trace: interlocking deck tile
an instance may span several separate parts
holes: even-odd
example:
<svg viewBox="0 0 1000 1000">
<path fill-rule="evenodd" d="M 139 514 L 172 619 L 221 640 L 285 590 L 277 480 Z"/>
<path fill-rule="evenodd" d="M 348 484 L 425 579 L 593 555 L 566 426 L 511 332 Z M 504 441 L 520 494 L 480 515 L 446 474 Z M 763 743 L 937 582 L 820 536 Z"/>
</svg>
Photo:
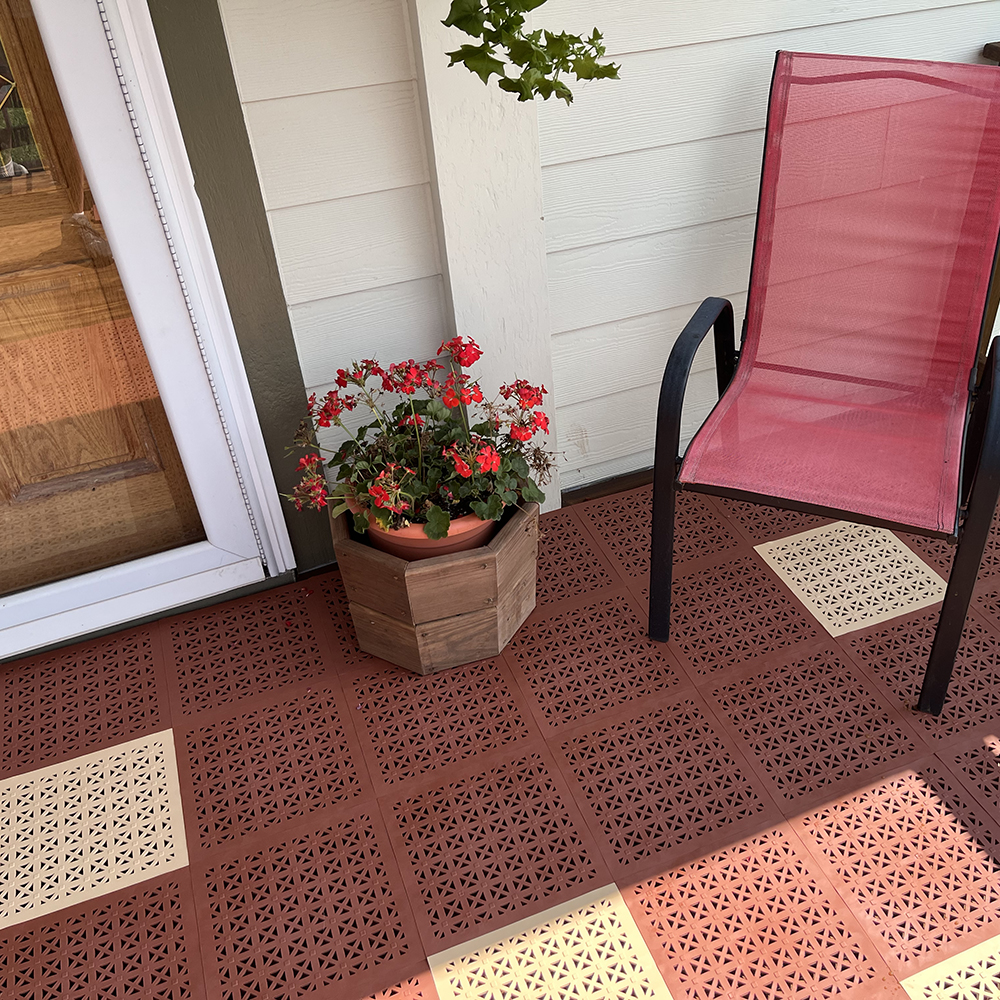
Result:
<svg viewBox="0 0 1000 1000">
<path fill-rule="evenodd" d="M 766 807 L 722 738 L 718 734 L 694 697 L 685 697 L 672 705 L 565 740 L 561 748 L 618 860 L 625 864 L 649 857 L 660 857 L 672 848 L 710 839 L 713 833 L 731 838 L 734 831 L 758 820 Z"/>
<path fill-rule="evenodd" d="M 716 689 L 711 693 L 747 745 L 750 758 L 757 760 L 782 795 L 793 800 L 854 777 L 919 749 L 916 740 L 892 715 L 838 652 L 827 650 L 772 667 Z"/>
<path fill-rule="evenodd" d="M 359 996 L 414 973 L 415 969 L 401 967 L 406 959 L 418 963 L 416 942 L 384 859 L 373 817 L 362 811 L 326 829 L 301 834 L 276 844 L 268 844 L 253 853 L 215 862 L 203 875 L 202 933 L 212 936 L 215 957 L 205 956 L 211 996 L 287 1000 L 327 989 L 329 996 L 344 995 L 349 990 Z"/>
<path fill-rule="evenodd" d="M 818 628 L 781 590 L 771 573 L 752 556 L 747 556 L 674 578 L 671 617 L 671 641 L 701 676 L 820 636 Z"/>
<path fill-rule="evenodd" d="M 0 665 L 0 697 L 3 711 L 0 720 L 0 776 L 29 770 L 164 727 L 166 718 L 161 708 L 150 630 L 141 628 L 41 655 Z"/>
<path fill-rule="evenodd" d="M 536 589 L 536 602 L 538 606 L 552 604 L 562 599 L 613 585 L 615 578 L 583 527 L 574 509 L 567 507 L 541 516 Z"/>
<path fill-rule="evenodd" d="M 625 576 L 640 579 L 648 576 L 652 505 L 652 486 L 646 486 L 632 492 L 605 498 L 580 505 L 591 527 L 603 539 Z M 734 548 L 739 541 L 706 498 L 694 493 L 681 493 L 676 496 L 674 535 L 674 561 L 679 564 L 694 558 L 717 554 Z"/>
<path fill-rule="evenodd" d="M 629 492 L 581 504 L 581 512 L 594 532 L 603 539 L 608 549 L 616 561 L 621 572 L 628 577 L 642 578 L 649 572 L 649 556 L 652 489 L 650 485 Z"/>
<path fill-rule="evenodd" d="M 1000 930 L 1000 833 L 971 802 L 964 789 L 937 764 L 927 763 L 908 769 L 846 799 L 809 814 L 801 822 L 801 829 L 826 861 L 873 935 L 881 936 L 899 972 L 910 973 L 947 953 L 963 949 Z"/>
<path fill-rule="evenodd" d="M 336 571 L 315 578 L 309 581 L 310 589 L 314 587 L 318 589 L 326 614 L 325 623 L 326 631 L 334 646 L 337 658 L 344 664 L 351 666 L 361 664 L 380 664 L 385 662 L 359 649 L 349 608 L 349 604 L 340 571 Z"/>
<path fill-rule="evenodd" d="M 945 584 L 943 578 L 886 529 L 840 521 L 756 546 L 756 550 L 831 635 L 838 635 L 899 616 L 939 602 L 944 598 Z"/>
<path fill-rule="evenodd" d="M 641 699 L 677 687 L 681 678 L 673 667 L 665 646 L 646 639 L 645 625 L 627 598 L 621 595 L 611 595 L 595 603 L 566 610 L 546 618 L 530 618 L 511 641 L 507 654 L 523 675 L 534 699 L 537 710 L 550 726 L 583 719 L 614 706 Z"/>
<path fill-rule="evenodd" d="M 562 1000 L 568 998 L 599 1000 L 670 1000 L 670 996 L 647 946 L 615 885 L 609 885 L 435 956 L 430 959 L 441 1000 Z"/>
<path fill-rule="evenodd" d="M 546 900 L 567 898 L 600 874 L 558 785 L 541 755 L 532 752 L 446 785 L 404 798 L 394 804 L 395 831 L 413 875 L 413 882 L 427 915 L 432 939 L 437 943 L 499 918 L 514 919 Z"/>
<path fill-rule="evenodd" d="M 165 731 L 0 781 L 0 927 L 9 926 L 185 866 L 187 859 L 179 785 L 171 731 Z"/>
<path fill-rule="evenodd" d="M 940 754 L 953 769 L 963 772 L 979 791 L 985 804 L 993 811 L 993 815 L 1000 817 L 1000 737 L 992 735 L 978 735 L 966 746 L 953 748 Z"/>
<path fill-rule="evenodd" d="M 777 997 L 825 998 L 881 995 L 884 967 L 868 950 L 849 915 L 845 917 L 808 862 L 783 830 L 772 830 L 635 886 L 632 892 L 632 909 L 641 928 L 645 920 L 662 951 L 657 958 L 673 995 L 694 1000 Z"/>
<path fill-rule="evenodd" d="M 350 679 L 351 704 L 356 704 L 356 721 L 366 730 L 378 771 L 386 783 L 400 782 L 525 737 L 529 732 L 511 692 L 511 677 L 499 658 L 459 667 L 433 675 L 419 676 L 399 668 L 385 667 Z"/>
<path fill-rule="evenodd" d="M 196 829 L 201 847 L 209 848 L 358 796 L 362 786 L 334 697 L 330 689 L 318 688 L 291 699 L 188 730 L 181 741 L 194 806 L 188 824 Z"/>
<path fill-rule="evenodd" d="M 995 1000 L 1000 994 L 1000 938 L 995 938 L 958 955 L 923 972 L 903 980 L 902 984 L 911 1000 Z"/>
<path fill-rule="evenodd" d="M 201 1000 L 205 996 L 193 906 L 186 878 L 171 876 L 67 910 L 55 916 L 9 928 L 0 939 L 0 995 L 6 1000 L 65 1000 Z"/>
<path fill-rule="evenodd" d="M 820 526 L 829 523 L 830 519 L 789 510 L 724 498 L 716 498 L 716 502 L 724 509 L 729 517 L 739 525 L 754 544 L 768 541 Z"/>
<path fill-rule="evenodd" d="M 429 969 L 422 975 L 409 977 L 404 981 L 390 987 L 380 990 L 364 1000 L 439 1000 L 439 996 L 433 982 Z"/>
<path fill-rule="evenodd" d="M 924 713 L 914 713 L 911 719 L 930 734 L 943 738 L 951 737 L 970 728 L 1000 719 L 1000 640 L 970 610 L 942 714 L 937 717 Z M 884 682 L 901 704 L 916 707 L 939 616 L 938 609 L 931 609 L 889 623 L 864 630 L 843 640 L 859 659 Z"/>
<path fill-rule="evenodd" d="M 182 713 L 189 714 L 239 700 L 248 694 L 274 690 L 295 682 L 317 676 L 323 671 L 323 661 L 307 610 L 302 587 L 296 584 L 169 621 L 168 628 L 174 654 L 174 681 Z"/>
</svg>

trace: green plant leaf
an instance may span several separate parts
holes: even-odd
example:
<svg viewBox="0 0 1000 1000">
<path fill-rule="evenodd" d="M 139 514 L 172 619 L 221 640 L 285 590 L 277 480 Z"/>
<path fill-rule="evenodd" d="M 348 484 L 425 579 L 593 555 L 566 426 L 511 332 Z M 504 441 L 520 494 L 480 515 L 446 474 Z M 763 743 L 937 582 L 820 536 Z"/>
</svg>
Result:
<svg viewBox="0 0 1000 1000">
<path fill-rule="evenodd" d="M 476 0 L 453 0 L 447 17 L 441 24 L 450 27 L 456 27 L 473 37 L 481 37 L 485 22 L 485 18 L 481 3 Z"/>
<path fill-rule="evenodd" d="M 355 531 L 361 534 L 365 533 L 367 531 L 369 523 L 368 518 L 368 512 L 362 510 L 354 512 L 353 518 Z"/>
<path fill-rule="evenodd" d="M 447 536 L 451 519 L 449 513 L 436 505 L 430 504 L 426 511 L 427 522 L 424 526 L 424 532 L 427 537 L 433 539 L 440 539 Z"/>
<path fill-rule="evenodd" d="M 521 489 L 522 498 L 526 501 L 540 503 L 544 502 L 545 495 L 531 479 L 528 479 L 523 485 Z"/>
<path fill-rule="evenodd" d="M 488 83 L 491 76 L 496 75 L 504 77 L 504 63 L 493 56 L 491 47 L 485 43 L 479 46 L 463 45 L 458 50 L 446 53 L 451 59 L 449 66 L 461 61 L 467 68 L 478 75 L 484 83 Z"/>
</svg>

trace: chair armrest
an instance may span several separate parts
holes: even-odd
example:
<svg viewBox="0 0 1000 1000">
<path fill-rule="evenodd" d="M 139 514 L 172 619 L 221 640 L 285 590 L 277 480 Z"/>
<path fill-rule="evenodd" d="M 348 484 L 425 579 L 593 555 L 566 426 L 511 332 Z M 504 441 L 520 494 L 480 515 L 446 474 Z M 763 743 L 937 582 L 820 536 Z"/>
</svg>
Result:
<svg viewBox="0 0 1000 1000">
<path fill-rule="evenodd" d="M 732 304 L 724 298 L 706 298 L 681 333 L 673 347 L 664 372 L 658 403 L 654 466 L 657 478 L 668 473 L 672 481 L 675 472 L 678 458 L 683 398 L 696 352 L 710 329 L 714 328 L 714 335 L 718 386 L 720 398 L 729 384 L 735 371 L 737 355 L 735 347 L 734 319 Z"/>
</svg>

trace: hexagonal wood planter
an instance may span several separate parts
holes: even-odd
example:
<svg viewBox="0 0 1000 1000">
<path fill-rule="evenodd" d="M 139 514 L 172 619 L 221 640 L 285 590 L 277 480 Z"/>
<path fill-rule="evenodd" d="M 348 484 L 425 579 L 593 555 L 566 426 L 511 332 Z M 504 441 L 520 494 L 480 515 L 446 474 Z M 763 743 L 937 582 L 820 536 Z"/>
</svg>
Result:
<svg viewBox="0 0 1000 1000">
<path fill-rule="evenodd" d="M 513 513 L 487 545 L 463 552 L 408 562 L 352 538 L 344 515 L 331 521 L 335 549 L 360 649 L 423 675 L 499 654 L 534 607 L 538 534 L 538 504 L 529 504 Z"/>
</svg>

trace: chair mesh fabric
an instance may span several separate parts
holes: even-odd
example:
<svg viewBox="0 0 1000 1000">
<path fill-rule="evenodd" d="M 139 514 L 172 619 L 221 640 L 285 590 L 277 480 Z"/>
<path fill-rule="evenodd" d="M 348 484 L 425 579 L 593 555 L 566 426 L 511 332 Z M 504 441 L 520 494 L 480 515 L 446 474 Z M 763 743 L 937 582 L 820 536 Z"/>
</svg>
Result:
<svg viewBox="0 0 1000 1000">
<path fill-rule="evenodd" d="M 771 96 L 746 326 L 738 374 L 687 450 L 679 479 L 684 483 L 719 486 L 828 507 L 932 531 L 955 531 L 964 425 L 1000 221 L 1000 71 L 997 67 L 779 52 Z"/>
</svg>

